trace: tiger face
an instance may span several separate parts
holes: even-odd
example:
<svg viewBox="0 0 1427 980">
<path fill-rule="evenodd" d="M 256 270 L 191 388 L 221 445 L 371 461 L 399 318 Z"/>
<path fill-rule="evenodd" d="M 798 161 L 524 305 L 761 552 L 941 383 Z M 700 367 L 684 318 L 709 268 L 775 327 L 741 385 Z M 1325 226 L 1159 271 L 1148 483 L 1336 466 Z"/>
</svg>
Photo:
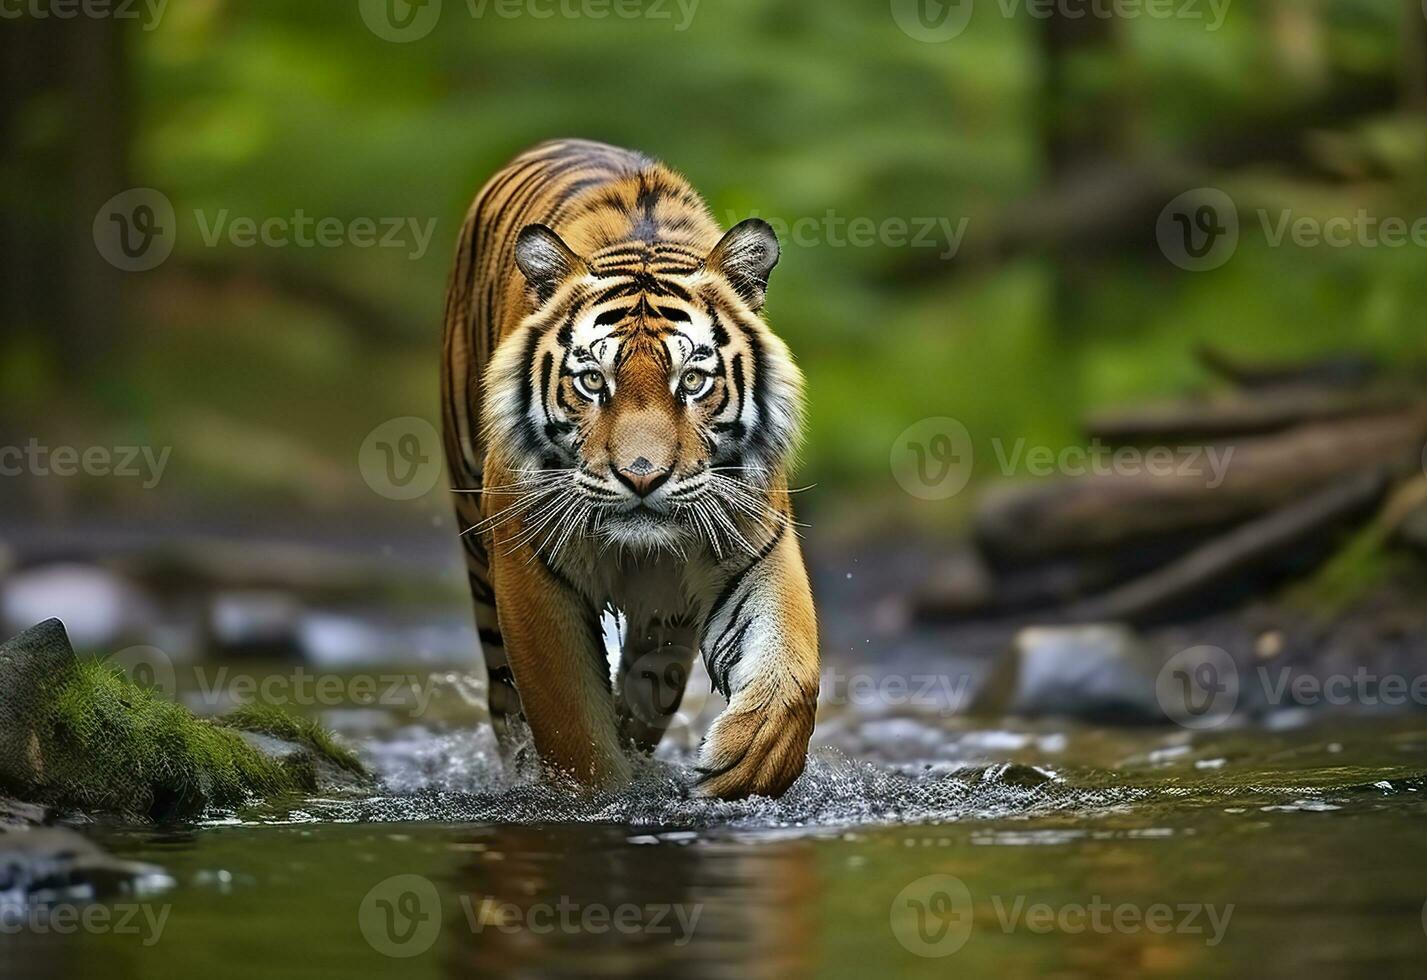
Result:
<svg viewBox="0 0 1427 980">
<path fill-rule="evenodd" d="M 619 243 L 585 257 L 575 254 L 555 232 L 539 224 L 525 228 L 515 244 L 515 259 L 530 289 L 534 312 L 499 346 L 487 372 L 486 433 L 489 446 L 505 447 L 503 465 L 513 476 L 512 492 L 534 522 L 544 517 L 588 527 L 610 544 L 681 548 L 692 538 L 711 540 L 717 552 L 740 538 L 738 524 L 766 508 L 766 491 L 784 472 L 800 436 L 803 382 L 786 348 L 760 318 L 769 274 L 779 258 L 778 241 L 767 223 L 754 219 L 735 227 L 707 255 L 684 243 Z"/>
</svg>

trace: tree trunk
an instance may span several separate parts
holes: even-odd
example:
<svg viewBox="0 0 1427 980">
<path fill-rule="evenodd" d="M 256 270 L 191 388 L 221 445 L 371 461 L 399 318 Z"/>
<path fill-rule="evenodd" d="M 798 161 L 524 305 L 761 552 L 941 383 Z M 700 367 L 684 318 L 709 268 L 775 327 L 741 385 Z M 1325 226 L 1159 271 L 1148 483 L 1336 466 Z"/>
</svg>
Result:
<svg viewBox="0 0 1427 980">
<path fill-rule="evenodd" d="M 122 319 L 123 274 L 100 256 L 91 233 L 95 215 L 106 200 L 127 188 L 127 159 L 125 21 L 110 17 L 24 19 L 6 21 L 0 35 L 0 71 L 6 95 L 0 102 L 0 153 L 3 157 L 5 207 L 0 217 L 0 287 L 7 335 L 35 337 L 65 369 L 89 370 L 105 362 Z"/>
</svg>

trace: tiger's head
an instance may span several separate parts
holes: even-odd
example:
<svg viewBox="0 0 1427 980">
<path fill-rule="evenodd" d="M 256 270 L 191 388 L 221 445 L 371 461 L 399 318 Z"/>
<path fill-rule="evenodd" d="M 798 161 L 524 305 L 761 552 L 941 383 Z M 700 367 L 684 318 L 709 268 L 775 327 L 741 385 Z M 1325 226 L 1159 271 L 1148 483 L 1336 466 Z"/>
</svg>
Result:
<svg viewBox="0 0 1427 980">
<path fill-rule="evenodd" d="M 803 380 L 786 347 L 761 319 L 769 275 L 781 255 L 776 235 L 766 222 L 751 218 L 730 230 L 711 252 L 672 242 L 619 243 L 581 257 L 548 227 L 533 224 L 520 232 L 514 259 L 529 286 L 534 312 L 498 347 L 487 372 L 484 431 L 512 480 L 504 506 L 527 514 L 526 526 L 589 527 L 607 542 L 628 546 L 681 548 L 692 539 L 708 540 L 720 554 L 748 544 L 740 528 L 769 516 L 768 492 L 782 479 L 800 437 Z"/>
</svg>

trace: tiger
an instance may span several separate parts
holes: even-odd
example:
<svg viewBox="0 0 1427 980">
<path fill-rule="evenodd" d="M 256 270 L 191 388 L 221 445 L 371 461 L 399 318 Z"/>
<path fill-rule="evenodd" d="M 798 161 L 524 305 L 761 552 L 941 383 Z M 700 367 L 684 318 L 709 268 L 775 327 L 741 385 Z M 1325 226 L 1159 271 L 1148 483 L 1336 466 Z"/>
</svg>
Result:
<svg viewBox="0 0 1427 980">
<path fill-rule="evenodd" d="M 804 379 L 788 348 L 763 319 L 768 280 L 782 253 L 770 224 L 752 217 L 724 232 L 701 197 L 681 174 L 645 154 L 592 141 L 566 139 L 542 143 L 517 156 L 480 189 L 463 223 L 448 289 L 444 325 L 442 391 L 443 440 L 488 683 L 490 715 L 504 762 L 533 758 L 544 772 L 592 789 L 625 786 L 637 759 L 657 748 L 699 651 L 712 685 L 727 699 L 699 746 L 691 780 L 694 793 L 722 799 L 783 795 L 803 772 L 816 717 L 819 659 L 816 614 L 791 501 L 790 472 L 804 426 Z M 637 690 L 649 678 L 667 689 L 657 711 L 642 710 Z M 623 628 L 617 657 L 606 655 L 606 617 L 614 613 Z"/>
</svg>

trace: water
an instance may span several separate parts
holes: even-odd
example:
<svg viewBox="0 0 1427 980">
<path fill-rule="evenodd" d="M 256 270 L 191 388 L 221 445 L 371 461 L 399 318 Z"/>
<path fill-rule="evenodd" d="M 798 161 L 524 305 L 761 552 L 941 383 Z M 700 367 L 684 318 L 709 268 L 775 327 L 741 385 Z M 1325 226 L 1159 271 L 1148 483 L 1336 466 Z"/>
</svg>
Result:
<svg viewBox="0 0 1427 980">
<path fill-rule="evenodd" d="M 1283 718 L 1277 726 L 1202 733 L 992 724 L 930 712 L 832 709 L 823 717 L 809 771 L 784 800 L 719 803 L 689 797 L 683 739 L 624 792 L 588 798 L 499 777 L 488 740 L 453 720 L 460 710 L 448 704 L 444 719 L 419 728 L 400 712 L 330 712 L 387 779 L 383 791 L 365 798 L 284 800 L 173 829 L 91 826 L 87 831 L 116 853 L 163 867 L 175 884 L 134 911 L 129 931 L 83 927 L 66 936 L 37 926 L 0 939 L 3 976 L 74 977 L 82 964 L 102 964 L 108 977 L 663 976 L 1278 976 L 1421 975 L 1427 957 L 1427 721 Z"/>
</svg>

